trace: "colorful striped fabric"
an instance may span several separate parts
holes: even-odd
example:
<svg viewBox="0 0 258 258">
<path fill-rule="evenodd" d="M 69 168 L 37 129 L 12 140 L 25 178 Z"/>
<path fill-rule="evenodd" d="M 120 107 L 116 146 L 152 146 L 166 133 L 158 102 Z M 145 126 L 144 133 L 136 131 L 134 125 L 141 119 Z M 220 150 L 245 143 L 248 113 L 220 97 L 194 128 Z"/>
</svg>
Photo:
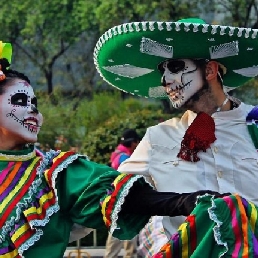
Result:
<svg viewBox="0 0 258 258">
<path fill-rule="evenodd" d="M 144 226 L 149 222 L 150 216 L 134 216 L 124 214 L 122 217 L 118 216 L 125 199 L 133 185 L 137 183 L 142 184 L 147 184 L 143 176 L 126 174 L 120 174 L 114 181 L 108 190 L 106 195 L 101 201 L 103 219 L 108 229 L 113 236 L 122 240 L 126 240 L 134 238 Z"/>
<path fill-rule="evenodd" d="M 192 213 L 179 228 L 177 233 L 173 235 L 168 243 L 163 246 L 159 252 L 152 257 L 156 258 L 186 258 L 190 257 L 195 258 L 199 257 L 216 258 L 220 257 L 245 258 L 251 258 L 258 257 L 258 223 L 257 216 L 258 208 L 257 206 L 236 194 L 227 197 L 215 199 L 211 196 L 207 195 L 199 198 L 198 204 Z"/>
<path fill-rule="evenodd" d="M 162 216 L 153 216 L 150 221 L 140 232 L 138 236 L 139 245 L 137 249 L 137 253 L 142 257 L 147 258 L 151 258 L 154 254 L 158 252 L 161 247 L 168 241 L 165 231 L 162 224 L 163 218 Z"/>
<path fill-rule="evenodd" d="M 108 192 L 102 203 L 102 212 L 104 221 L 109 230 L 110 228 L 112 223 L 111 214 L 114 209 L 116 202 L 116 197 L 121 189 L 123 189 L 123 188 L 130 179 L 132 176 L 133 175 L 120 174 L 113 183 L 114 189 L 112 192 Z"/>
<path fill-rule="evenodd" d="M 31 246 L 36 241 L 40 238 L 42 231 L 40 227 L 45 225 L 49 221 L 49 217 L 53 214 L 58 211 L 59 207 L 57 202 L 55 190 L 55 179 L 58 172 L 62 171 L 65 166 L 61 165 L 75 153 L 71 152 L 57 152 L 53 151 L 44 157 L 35 155 L 31 158 L 21 161 L 9 161 L 6 155 L 2 160 L 0 156 L 0 161 L 6 163 L 5 167 L 0 173 L 0 258 L 22 257 L 22 252 Z"/>
</svg>

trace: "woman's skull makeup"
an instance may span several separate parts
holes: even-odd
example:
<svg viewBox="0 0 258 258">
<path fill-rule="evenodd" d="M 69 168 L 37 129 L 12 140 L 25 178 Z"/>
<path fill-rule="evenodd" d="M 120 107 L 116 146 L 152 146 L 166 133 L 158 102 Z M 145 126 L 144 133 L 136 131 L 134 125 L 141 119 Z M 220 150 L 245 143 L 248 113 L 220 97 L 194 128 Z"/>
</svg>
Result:
<svg viewBox="0 0 258 258">
<path fill-rule="evenodd" d="M 11 85 L 5 86 L 3 94 L 0 97 L 0 130 L 5 132 L 6 136 L 10 135 L 11 136 L 16 138 L 18 142 L 22 142 L 26 143 L 35 142 L 37 139 L 37 134 L 38 134 L 43 121 L 42 115 L 37 109 L 37 100 L 35 96 L 34 92 L 30 84 L 23 80 L 19 79 L 14 79 Z"/>
<path fill-rule="evenodd" d="M 182 107 L 194 94 L 202 88 L 203 84 L 202 73 L 201 69 L 197 67 L 193 60 L 189 59 L 172 59 L 161 63 L 158 67 L 162 74 L 162 84 L 165 88 L 167 94 L 174 108 L 178 108 Z"/>
</svg>

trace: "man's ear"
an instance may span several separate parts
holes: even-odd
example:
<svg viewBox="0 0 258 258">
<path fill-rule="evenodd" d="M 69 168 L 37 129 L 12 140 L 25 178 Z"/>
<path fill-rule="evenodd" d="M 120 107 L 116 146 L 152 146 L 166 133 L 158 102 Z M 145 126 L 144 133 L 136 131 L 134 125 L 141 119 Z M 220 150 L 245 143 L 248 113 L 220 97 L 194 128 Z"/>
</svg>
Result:
<svg viewBox="0 0 258 258">
<path fill-rule="evenodd" d="M 218 73 L 219 69 L 219 67 L 218 62 L 214 61 L 209 61 L 206 66 L 205 74 L 206 76 L 206 80 L 209 81 L 214 79 L 217 78 Z"/>
</svg>

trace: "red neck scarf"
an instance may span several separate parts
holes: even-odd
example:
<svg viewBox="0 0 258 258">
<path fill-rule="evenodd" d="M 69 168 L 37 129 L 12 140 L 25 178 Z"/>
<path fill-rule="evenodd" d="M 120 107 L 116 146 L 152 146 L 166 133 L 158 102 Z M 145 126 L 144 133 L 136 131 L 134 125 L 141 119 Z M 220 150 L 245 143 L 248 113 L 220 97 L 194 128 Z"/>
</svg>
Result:
<svg viewBox="0 0 258 258">
<path fill-rule="evenodd" d="M 187 161 L 196 162 L 200 160 L 200 158 L 196 154 L 200 151 L 206 152 L 206 149 L 209 148 L 211 143 L 212 143 L 216 140 L 215 133 L 215 124 L 213 119 L 208 114 L 201 112 L 200 112 L 189 127 L 185 133 L 185 134 L 181 143 L 181 148 L 177 156 L 177 157 L 182 158 L 182 159 Z"/>
</svg>

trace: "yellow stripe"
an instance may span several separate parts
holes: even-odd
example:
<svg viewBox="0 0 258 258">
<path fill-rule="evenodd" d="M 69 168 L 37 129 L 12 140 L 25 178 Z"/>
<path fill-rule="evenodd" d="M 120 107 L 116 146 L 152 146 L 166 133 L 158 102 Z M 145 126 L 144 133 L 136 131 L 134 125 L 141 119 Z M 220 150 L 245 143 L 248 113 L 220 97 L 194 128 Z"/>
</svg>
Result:
<svg viewBox="0 0 258 258">
<path fill-rule="evenodd" d="M 242 202 L 241 197 L 237 194 L 236 193 L 235 197 L 237 201 L 240 213 L 241 220 L 242 236 L 243 241 L 242 246 L 243 246 L 242 251 L 242 257 L 248 257 L 249 250 L 248 239 L 249 238 L 248 233 L 248 219 L 245 212 L 245 209 Z"/>
<path fill-rule="evenodd" d="M 24 175 L 19 182 L 15 187 L 8 195 L 1 204 L 0 207 L 0 213 L 2 213 L 4 209 L 4 207 L 5 209 L 10 201 L 11 203 L 12 198 L 18 193 L 21 188 L 22 188 L 29 177 L 35 165 L 38 161 L 41 158 L 39 157 L 35 159 L 34 159 L 32 163 L 30 165 L 25 171 Z"/>
<path fill-rule="evenodd" d="M 252 209 L 251 214 L 250 222 L 252 231 L 254 232 L 255 228 L 255 225 L 257 221 L 257 211 L 254 204 L 250 202 L 248 203 L 250 204 Z"/>
<path fill-rule="evenodd" d="M 188 258 L 189 256 L 188 244 L 188 240 L 187 227 L 188 223 L 185 223 L 181 224 L 181 225 L 178 230 L 181 230 L 182 247 L 182 258 Z"/>
<path fill-rule="evenodd" d="M 7 253 L 3 255 L 0 255 L 0 258 L 13 258 L 17 256 L 18 254 L 18 250 L 16 249 L 11 252 Z"/>
<path fill-rule="evenodd" d="M 53 193 L 52 191 L 48 193 L 47 193 L 42 196 L 41 197 L 39 200 L 40 207 L 36 208 L 37 207 L 31 207 L 23 212 L 25 216 L 26 215 L 27 216 L 33 213 L 41 214 L 42 212 L 42 207 L 44 204 L 44 203 L 48 201 L 48 200 L 53 198 Z"/>
<path fill-rule="evenodd" d="M 63 155 L 67 152 L 60 152 L 60 154 L 54 158 L 53 157 L 52 163 L 53 161 L 53 165 L 57 160 L 57 159 L 61 158 L 63 156 L 65 156 Z M 48 171 L 51 169 L 48 169 L 44 171 L 44 175 L 47 182 L 50 183 L 49 180 L 50 178 L 48 176 Z"/>
<path fill-rule="evenodd" d="M 58 159 L 65 155 L 67 152 L 60 152 L 59 155 L 58 155 L 53 159 L 53 163 L 55 163 L 57 159 Z"/>
<path fill-rule="evenodd" d="M 116 186 L 122 178 L 126 176 L 126 174 L 122 174 L 118 176 L 117 176 L 113 183 L 115 187 L 116 187 Z"/>
<path fill-rule="evenodd" d="M 30 227 L 28 223 L 26 223 L 23 225 L 15 231 L 11 238 L 14 243 L 22 234 L 23 236 L 23 233 L 27 231 Z"/>
<path fill-rule="evenodd" d="M 49 169 L 47 169 L 44 171 L 44 175 L 46 180 L 49 186 L 49 180 L 48 173 Z"/>
<path fill-rule="evenodd" d="M 107 219 L 105 215 L 106 213 L 106 208 L 107 204 L 109 201 L 111 197 L 110 195 L 106 197 L 103 202 L 101 211 L 103 215 L 103 219 L 105 224 L 107 224 Z"/>
<path fill-rule="evenodd" d="M 19 156 L 18 157 L 14 155 L 9 155 L 1 153 L 0 154 L 0 161 L 28 161 L 30 159 L 34 158 L 36 155 L 36 151 L 34 151 L 30 152 L 31 153 L 25 155 Z M 0 49 L 0 55 L 1 53 L 1 47 Z"/>
</svg>

